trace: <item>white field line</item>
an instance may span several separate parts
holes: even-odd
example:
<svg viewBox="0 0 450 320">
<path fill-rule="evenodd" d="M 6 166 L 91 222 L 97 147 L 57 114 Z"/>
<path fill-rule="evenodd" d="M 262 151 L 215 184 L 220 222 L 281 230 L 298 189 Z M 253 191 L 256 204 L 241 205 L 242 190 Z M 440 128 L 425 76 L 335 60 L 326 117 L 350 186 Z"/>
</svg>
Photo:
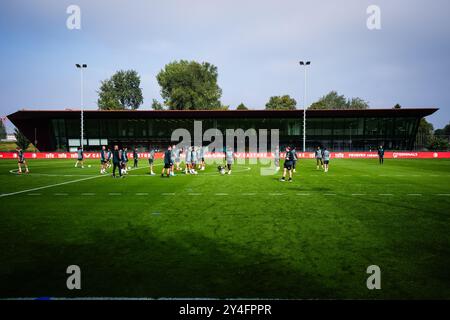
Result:
<svg viewBox="0 0 450 320">
<path fill-rule="evenodd" d="M 229 194 L 227 193 L 217 193 L 215 195 L 222 196 L 226 196 Z"/>
<path fill-rule="evenodd" d="M 50 188 L 65 185 L 94 179 L 102 177 L 110 177 L 110 175 L 95 175 L 97 176 L 92 176 L 85 178 L 73 180 L 55 184 L 44 186 L 34 188 L 10 193 L 2 194 L 0 194 L 0 198 L 24 193 L 28 193 L 34 191 Z M 142 168 L 138 168 L 136 169 L 132 169 L 129 171 L 133 170 L 137 170 Z M 144 168 L 146 167 L 141 167 Z"/>
</svg>

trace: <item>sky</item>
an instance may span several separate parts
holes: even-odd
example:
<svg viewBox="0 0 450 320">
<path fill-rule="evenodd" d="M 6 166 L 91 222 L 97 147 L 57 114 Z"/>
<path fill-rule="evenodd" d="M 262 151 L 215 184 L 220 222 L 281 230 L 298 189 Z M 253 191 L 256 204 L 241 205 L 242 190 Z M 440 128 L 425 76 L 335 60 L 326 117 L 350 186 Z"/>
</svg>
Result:
<svg viewBox="0 0 450 320">
<path fill-rule="evenodd" d="M 304 71 L 298 64 L 298 60 L 311 60 L 307 78 L 307 105 L 334 89 L 347 97 L 360 97 L 369 102 L 371 108 L 390 108 L 398 103 L 403 107 L 436 107 L 441 109 L 427 119 L 438 129 L 450 122 L 450 0 L 321 0 L 311 1 L 289 0 L 90 0 L 15 0 L 0 2 L 0 92 L 1 96 L 0 113 L 2 117 L 21 109 L 49 109 L 80 108 L 80 72 L 75 67 L 75 63 L 87 63 L 88 67 L 84 74 L 84 103 L 86 109 L 97 109 L 97 99 L 100 82 L 108 78 L 118 70 L 135 69 L 140 75 L 144 98 L 142 109 L 149 109 L 153 98 L 162 101 L 156 75 L 169 62 L 182 59 L 210 62 L 218 67 L 218 82 L 223 91 L 221 102 L 233 109 L 241 102 L 253 109 L 263 109 L 270 96 L 288 94 L 297 100 L 299 109 L 305 104 L 304 89 Z M 380 29 L 371 30 L 366 26 L 369 15 L 366 8 L 375 4 L 380 10 Z M 66 22 L 70 15 L 66 11 L 71 4 L 80 7 L 80 29 L 69 29 Z M 12 131 L 12 124 L 7 122 L 8 131 Z"/>
</svg>

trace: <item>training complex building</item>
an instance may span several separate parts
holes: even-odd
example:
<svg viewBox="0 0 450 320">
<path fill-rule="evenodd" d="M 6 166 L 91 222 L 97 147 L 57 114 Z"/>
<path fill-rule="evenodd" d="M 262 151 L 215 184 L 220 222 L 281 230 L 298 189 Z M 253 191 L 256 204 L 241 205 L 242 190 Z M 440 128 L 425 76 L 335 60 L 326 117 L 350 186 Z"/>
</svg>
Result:
<svg viewBox="0 0 450 320">
<path fill-rule="evenodd" d="M 84 110 L 84 150 L 89 151 L 99 151 L 102 145 L 112 146 L 114 144 L 131 148 L 137 147 L 141 151 L 147 151 L 150 146 L 164 149 L 170 142 L 172 131 L 178 128 L 185 128 L 193 134 L 195 120 L 202 121 L 202 131 L 212 128 L 219 129 L 224 135 L 227 129 L 279 129 L 279 145 L 297 145 L 299 152 L 303 143 L 303 110 L 224 110 L 204 111 L 190 110 L 180 111 L 128 110 L 112 111 Z M 439 109 L 433 108 L 401 108 L 397 109 L 333 110 L 306 110 L 306 150 L 311 151 L 318 146 L 325 147 L 335 152 L 346 151 L 373 151 L 381 144 L 388 150 L 413 150 L 421 118 L 431 115 Z M 66 110 L 20 110 L 6 117 L 42 152 L 72 152 L 81 145 L 80 132 L 80 110 L 64 109 Z"/>
</svg>

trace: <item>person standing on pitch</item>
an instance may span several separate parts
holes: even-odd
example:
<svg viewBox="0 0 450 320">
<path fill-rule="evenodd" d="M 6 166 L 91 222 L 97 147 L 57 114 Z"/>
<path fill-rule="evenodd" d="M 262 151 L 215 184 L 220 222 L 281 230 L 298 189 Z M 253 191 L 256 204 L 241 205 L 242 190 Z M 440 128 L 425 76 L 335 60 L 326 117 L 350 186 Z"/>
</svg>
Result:
<svg viewBox="0 0 450 320">
<path fill-rule="evenodd" d="M 190 146 L 185 149 L 185 174 L 191 173 L 191 146 Z"/>
<path fill-rule="evenodd" d="M 174 170 L 175 168 L 176 152 L 176 145 L 172 145 L 171 154 L 171 163 L 170 174 L 171 176 L 175 176 Z"/>
<path fill-rule="evenodd" d="M 170 177 L 170 175 L 172 164 L 171 160 L 172 158 L 172 148 L 169 144 L 168 148 L 164 154 L 164 166 L 162 170 L 161 177 L 164 177 L 164 173 L 166 172 L 167 177 Z"/>
<path fill-rule="evenodd" d="M 295 174 L 296 170 L 297 156 L 297 155 L 295 146 L 292 146 L 291 149 L 293 156 L 293 171 Z"/>
<path fill-rule="evenodd" d="M 111 163 L 112 153 L 111 149 L 108 146 L 107 156 L 106 169 L 110 168 L 111 167 Z"/>
<path fill-rule="evenodd" d="M 138 149 L 136 148 L 134 148 L 133 153 L 133 157 L 134 163 L 133 167 L 136 168 L 138 168 Z"/>
<path fill-rule="evenodd" d="M 322 151 L 319 145 L 315 151 L 315 154 L 317 170 L 319 170 L 319 163 L 321 167 L 323 170 L 324 165 L 323 164 L 323 158 Z"/>
<path fill-rule="evenodd" d="M 150 171 L 150 175 L 155 175 L 154 171 L 153 170 L 154 161 L 155 153 L 155 149 L 151 147 L 150 149 L 148 163 L 149 161 Z"/>
<path fill-rule="evenodd" d="M 324 147 L 323 154 L 324 171 L 324 172 L 328 172 L 330 157 L 330 152 L 325 148 Z"/>
<path fill-rule="evenodd" d="M 104 146 L 102 146 L 102 149 L 100 153 L 101 168 L 100 173 L 103 174 L 106 172 L 106 167 L 107 163 L 106 156 L 107 158 L 106 151 L 106 147 Z"/>
<path fill-rule="evenodd" d="M 22 172 L 22 163 L 25 167 L 25 173 L 29 173 L 29 172 L 26 160 L 25 159 L 23 150 L 19 147 L 17 147 L 16 150 L 17 150 L 18 168 L 18 174 L 21 174 Z"/>
<path fill-rule="evenodd" d="M 84 168 L 84 158 L 83 149 L 80 147 L 78 147 L 77 154 L 78 158 L 77 156 L 77 161 L 75 165 L 75 167 L 78 167 L 79 162 L 81 164 L 81 168 Z"/>
<path fill-rule="evenodd" d="M 116 178 L 116 174 L 115 173 L 118 168 L 119 176 L 122 177 L 121 166 L 122 157 L 121 159 L 121 153 L 118 147 L 118 145 L 115 145 L 112 154 L 113 170 L 112 177 L 115 178 Z"/>
<path fill-rule="evenodd" d="M 379 164 L 382 164 L 380 165 L 384 164 L 384 152 L 385 154 L 383 146 L 379 146 L 378 150 Z"/>
<path fill-rule="evenodd" d="M 231 147 L 227 147 L 225 157 L 226 155 L 227 173 L 228 174 L 230 175 L 232 171 L 232 165 L 234 162 L 234 153 Z"/>
<path fill-rule="evenodd" d="M 294 156 L 292 151 L 289 146 L 288 148 L 287 146 L 286 151 L 284 166 L 283 175 L 280 181 L 284 182 L 285 180 L 286 174 L 288 171 L 289 175 L 289 182 L 292 182 L 292 176 L 293 162 Z"/>
</svg>

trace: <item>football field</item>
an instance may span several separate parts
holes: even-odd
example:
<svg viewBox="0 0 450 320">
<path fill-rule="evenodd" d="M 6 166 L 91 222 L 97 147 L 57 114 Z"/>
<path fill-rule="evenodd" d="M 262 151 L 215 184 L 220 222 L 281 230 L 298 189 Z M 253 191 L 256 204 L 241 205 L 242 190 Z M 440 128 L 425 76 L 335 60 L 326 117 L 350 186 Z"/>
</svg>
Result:
<svg viewBox="0 0 450 320">
<path fill-rule="evenodd" d="M 138 169 L 133 170 L 123 179 L 112 179 L 110 175 L 99 175 L 99 160 L 88 160 L 84 169 L 74 167 L 74 160 L 35 160 L 29 159 L 30 175 L 16 175 L 17 161 L 0 160 L 0 298 L 23 297 L 159 297 L 254 298 L 450 298 L 450 160 L 386 160 L 382 166 L 375 160 L 332 159 L 328 174 L 316 169 L 314 160 L 299 160 L 293 182 L 279 182 L 280 175 L 260 175 L 260 165 L 236 164 L 231 175 L 220 175 L 213 164 L 195 176 L 182 173 L 170 178 L 160 178 L 161 163 L 157 163 L 156 176 L 150 176 L 146 160 L 141 160 Z M 68 290 L 66 286 L 66 267 L 77 264 L 81 269 L 82 290 Z M 366 281 L 369 276 L 366 271 L 371 264 L 381 268 L 381 290 L 367 290 Z"/>
</svg>

